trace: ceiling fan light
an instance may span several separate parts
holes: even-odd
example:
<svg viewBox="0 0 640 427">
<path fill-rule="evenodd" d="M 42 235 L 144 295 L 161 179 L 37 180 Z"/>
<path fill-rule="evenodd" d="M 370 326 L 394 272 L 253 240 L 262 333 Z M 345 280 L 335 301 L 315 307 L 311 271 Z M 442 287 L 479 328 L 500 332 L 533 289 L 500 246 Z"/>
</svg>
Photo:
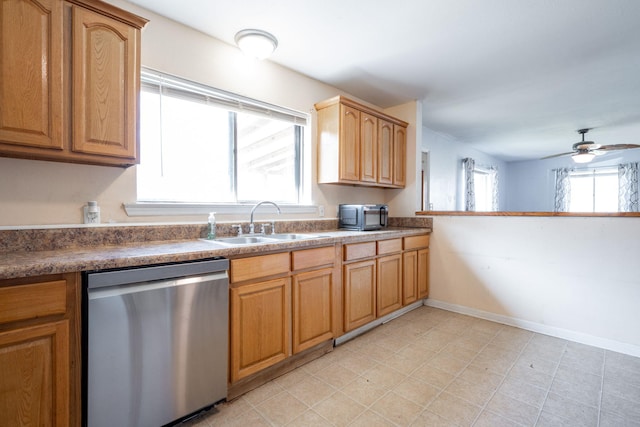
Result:
<svg viewBox="0 0 640 427">
<path fill-rule="evenodd" d="M 588 163 L 594 159 L 595 155 L 594 153 L 579 153 L 572 155 L 573 162 L 580 163 Z"/>
<path fill-rule="evenodd" d="M 238 32 L 235 36 L 235 41 L 240 50 L 247 55 L 259 59 L 265 59 L 273 53 L 278 45 L 277 39 L 271 34 L 265 31 L 254 29 L 246 29 Z"/>
</svg>

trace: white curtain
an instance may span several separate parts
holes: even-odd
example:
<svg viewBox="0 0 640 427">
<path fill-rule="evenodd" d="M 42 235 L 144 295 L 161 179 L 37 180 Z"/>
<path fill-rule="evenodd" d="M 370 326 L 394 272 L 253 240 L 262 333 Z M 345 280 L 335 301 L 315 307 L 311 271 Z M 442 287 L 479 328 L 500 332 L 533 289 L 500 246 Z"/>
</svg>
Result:
<svg viewBox="0 0 640 427">
<path fill-rule="evenodd" d="M 555 169 L 556 174 L 555 187 L 554 212 L 569 212 L 570 195 L 571 196 L 570 186 L 569 173 L 572 169 L 566 168 Z"/>
<path fill-rule="evenodd" d="M 633 162 L 635 163 L 620 164 L 618 168 L 619 185 L 618 204 L 618 208 L 619 212 L 640 212 L 638 199 L 639 191 L 639 162 Z"/>
<path fill-rule="evenodd" d="M 463 166 L 465 185 L 464 189 L 465 195 L 465 211 L 475 211 L 475 196 L 474 173 L 475 163 L 474 159 L 470 158 L 466 158 L 462 160 Z"/>
</svg>

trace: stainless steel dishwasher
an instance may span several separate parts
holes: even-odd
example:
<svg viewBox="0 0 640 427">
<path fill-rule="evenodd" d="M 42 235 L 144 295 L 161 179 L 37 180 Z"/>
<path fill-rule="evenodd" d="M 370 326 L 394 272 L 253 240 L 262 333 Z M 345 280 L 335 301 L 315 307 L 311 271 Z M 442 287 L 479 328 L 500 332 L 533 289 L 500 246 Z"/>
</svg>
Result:
<svg viewBox="0 0 640 427">
<path fill-rule="evenodd" d="M 83 350 L 84 354 L 83 413 L 84 424 L 89 427 L 115 426 L 124 427 L 158 427 L 184 419 L 226 398 L 228 345 L 228 259 L 217 258 L 206 260 L 118 270 L 89 272 L 84 274 L 83 315 Z"/>
</svg>

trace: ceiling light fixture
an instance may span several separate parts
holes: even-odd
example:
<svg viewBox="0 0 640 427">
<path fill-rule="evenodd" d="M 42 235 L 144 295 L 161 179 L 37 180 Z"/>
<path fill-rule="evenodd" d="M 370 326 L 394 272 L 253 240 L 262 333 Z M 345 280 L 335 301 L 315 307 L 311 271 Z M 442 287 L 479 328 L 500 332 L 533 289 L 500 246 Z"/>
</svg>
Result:
<svg viewBox="0 0 640 427">
<path fill-rule="evenodd" d="M 275 50 L 278 45 L 277 39 L 271 34 L 265 31 L 254 29 L 246 29 L 238 32 L 235 36 L 235 41 L 237 45 L 245 54 L 258 59 L 264 59 L 270 56 Z"/>
<path fill-rule="evenodd" d="M 595 153 L 584 152 L 580 152 L 571 156 L 574 162 L 579 163 L 589 163 L 595 157 Z"/>
</svg>

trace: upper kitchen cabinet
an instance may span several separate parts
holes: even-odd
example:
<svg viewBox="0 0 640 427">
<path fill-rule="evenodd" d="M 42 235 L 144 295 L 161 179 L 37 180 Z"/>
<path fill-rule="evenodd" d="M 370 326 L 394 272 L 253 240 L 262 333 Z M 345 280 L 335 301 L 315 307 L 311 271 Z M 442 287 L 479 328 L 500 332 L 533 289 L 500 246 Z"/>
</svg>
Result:
<svg viewBox="0 0 640 427">
<path fill-rule="evenodd" d="M 373 186 L 389 188 L 405 188 L 406 142 L 406 130 L 408 123 L 365 106 L 342 96 L 338 96 L 314 105 L 318 113 L 318 182 L 353 185 Z"/>
<path fill-rule="evenodd" d="M 0 156 L 104 165 L 128 166 L 138 163 L 138 105 L 140 82 L 140 31 L 147 20 L 97 0 L 4 0 L 0 10 L 1 31 L 0 37 Z"/>
</svg>

